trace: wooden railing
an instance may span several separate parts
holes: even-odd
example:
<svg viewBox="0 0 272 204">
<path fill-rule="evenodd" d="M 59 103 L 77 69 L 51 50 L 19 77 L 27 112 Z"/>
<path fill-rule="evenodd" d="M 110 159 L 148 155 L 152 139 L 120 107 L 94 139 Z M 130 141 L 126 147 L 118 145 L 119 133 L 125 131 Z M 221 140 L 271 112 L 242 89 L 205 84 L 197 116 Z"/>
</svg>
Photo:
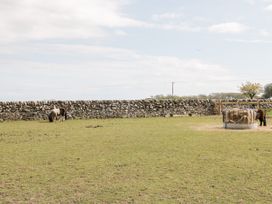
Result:
<svg viewBox="0 0 272 204">
<path fill-rule="evenodd" d="M 253 105 L 255 109 L 263 109 L 268 111 L 272 110 L 272 100 L 266 100 L 268 101 L 263 100 L 259 100 L 249 101 L 242 100 L 232 101 L 219 100 L 215 102 L 216 106 L 217 113 L 220 114 L 221 114 L 224 109 L 226 105 L 232 106 L 234 109 L 234 107 L 241 108 L 241 106 L 245 105 L 249 105 L 253 107 Z M 270 107 L 265 107 L 262 105 L 267 105 Z"/>
</svg>

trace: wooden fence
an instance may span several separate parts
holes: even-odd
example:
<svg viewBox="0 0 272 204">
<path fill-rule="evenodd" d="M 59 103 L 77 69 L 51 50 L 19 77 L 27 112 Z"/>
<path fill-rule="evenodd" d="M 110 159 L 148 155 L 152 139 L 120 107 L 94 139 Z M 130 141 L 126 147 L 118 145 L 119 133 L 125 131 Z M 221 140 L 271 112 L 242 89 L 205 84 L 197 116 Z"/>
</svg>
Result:
<svg viewBox="0 0 272 204">
<path fill-rule="evenodd" d="M 267 101 L 262 100 L 250 101 L 236 100 L 238 101 L 229 101 L 219 100 L 215 102 L 216 106 L 216 112 L 217 114 L 221 114 L 223 110 L 224 110 L 226 106 L 231 107 L 241 108 L 244 106 L 251 107 L 249 108 L 261 109 L 269 111 L 272 110 L 272 102 L 271 100 Z"/>
</svg>

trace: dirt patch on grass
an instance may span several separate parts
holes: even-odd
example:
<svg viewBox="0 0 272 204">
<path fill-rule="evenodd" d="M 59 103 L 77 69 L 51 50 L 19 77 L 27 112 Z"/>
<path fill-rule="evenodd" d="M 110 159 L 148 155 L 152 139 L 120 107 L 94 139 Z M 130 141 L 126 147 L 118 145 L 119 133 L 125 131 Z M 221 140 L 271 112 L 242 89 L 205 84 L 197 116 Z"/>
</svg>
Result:
<svg viewBox="0 0 272 204">
<path fill-rule="evenodd" d="M 264 132 L 271 131 L 272 133 L 272 127 L 270 126 L 261 126 L 263 127 L 258 126 L 257 128 L 253 129 L 226 129 L 222 126 L 224 125 L 215 125 L 212 124 L 208 125 L 202 125 L 191 127 L 194 129 L 200 131 L 237 131 L 235 132 L 240 131 L 241 131 L 245 132 L 243 131 L 254 132 Z"/>
<path fill-rule="evenodd" d="M 101 125 L 90 125 L 86 126 L 86 128 L 100 128 L 104 126 Z"/>
</svg>

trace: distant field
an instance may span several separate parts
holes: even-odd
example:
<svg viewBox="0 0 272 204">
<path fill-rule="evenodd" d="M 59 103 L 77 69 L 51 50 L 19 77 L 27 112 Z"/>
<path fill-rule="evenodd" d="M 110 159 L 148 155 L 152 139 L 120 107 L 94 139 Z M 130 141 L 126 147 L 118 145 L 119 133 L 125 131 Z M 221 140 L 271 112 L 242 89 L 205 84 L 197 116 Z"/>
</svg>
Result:
<svg viewBox="0 0 272 204">
<path fill-rule="evenodd" d="M 0 203 L 272 203 L 272 131 L 269 127 L 262 131 L 229 131 L 221 129 L 221 119 L 217 117 L 182 117 L 180 118 L 120 119 L 98 120 L 79 120 L 60 122 L 51 124 L 46 121 L 26 121 L 0 123 L 0 152 L 1 156 L 0 181 Z"/>
</svg>

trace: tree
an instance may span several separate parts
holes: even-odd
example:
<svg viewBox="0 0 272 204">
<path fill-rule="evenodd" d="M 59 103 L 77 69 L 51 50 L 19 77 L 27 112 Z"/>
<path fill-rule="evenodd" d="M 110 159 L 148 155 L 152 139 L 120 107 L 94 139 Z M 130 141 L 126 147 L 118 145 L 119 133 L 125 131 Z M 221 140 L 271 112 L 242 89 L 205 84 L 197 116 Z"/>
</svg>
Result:
<svg viewBox="0 0 272 204">
<path fill-rule="evenodd" d="M 263 90 L 263 88 L 261 84 L 260 83 L 256 83 L 246 82 L 246 83 L 241 85 L 240 88 L 241 93 L 246 96 L 250 98 L 251 99 L 252 99 L 258 94 L 260 94 Z"/>
<path fill-rule="evenodd" d="M 271 98 L 272 96 L 272 83 L 268 83 L 270 84 L 265 85 L 264 89 L 264 93 L 263 97 L 266 98 Z"/>
</svg>

